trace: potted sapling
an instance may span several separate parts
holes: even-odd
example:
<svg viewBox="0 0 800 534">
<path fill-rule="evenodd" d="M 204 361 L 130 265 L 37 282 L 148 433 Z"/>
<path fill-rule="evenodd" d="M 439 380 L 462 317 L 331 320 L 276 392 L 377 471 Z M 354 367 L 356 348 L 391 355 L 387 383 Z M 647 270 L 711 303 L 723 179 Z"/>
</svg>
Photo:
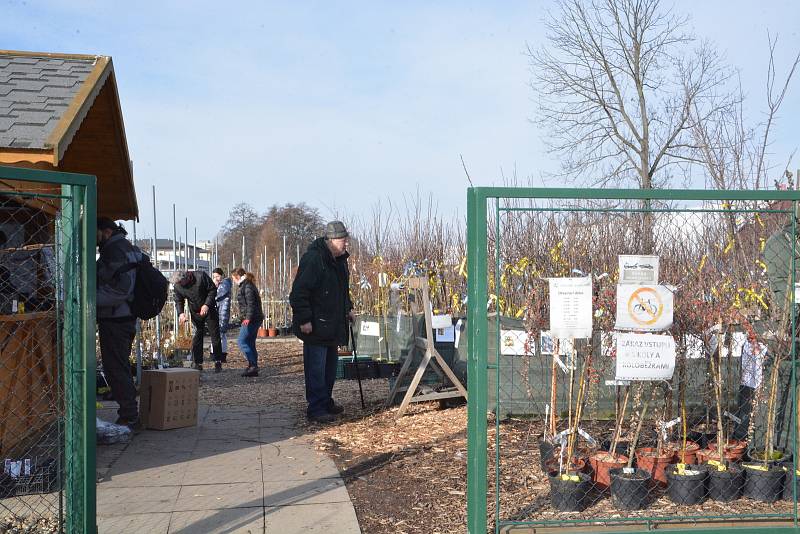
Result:
<svg viewBox="0 0 800 534">
<path fill-rule="evenodd" d="M 628 461 L 626 467 L 611 468 L 609 472 L 612 501 L 618 508 L 629 510 L 638 510 L 646 508 L 649 497 L 650 486 L 652 478 L 650 472 L 639 468 L 633 468 L 633 454 L 639 438 L 650 398 L 646 398 L 644 402 L 636 430 L 632 439 L 630 452 L 628 456 Z"/>
<path fill-rule="evenodd" d="M 588 505 L 589 501 L 588 496 L 592 488 L 592 482 L 590 476 L 583 472 L 585 461 L 574 456 L 580 422 L 587 390 L 587 374 L 588 368 L 591 364 L 591 356 L 586 356 L 582 368 L 578 393 L 576 401 L 574 417 L 566 439 L 566 452 L 562 446 L 562 453 L 558 458 L 558 471 L 553 470 L 549 474 L 551 501 L 553 507 L 560 511 L 583 511 Z"/>
<path fill-rule="evenodd" d="M 627 386 L 621 410 L 616 422 L 613 438 L 607 451 L 599 451 L 590 456 L 589 461 L 592 468 L 592 478 L 599 490 L 607 490 L 610 486 L 610 470 L 625 467 L 628 463 L 629 457 L 617 452 L 620 437 L 626 409 L 628 404 L 630 393 L 630 386 Z"/>
</svg>

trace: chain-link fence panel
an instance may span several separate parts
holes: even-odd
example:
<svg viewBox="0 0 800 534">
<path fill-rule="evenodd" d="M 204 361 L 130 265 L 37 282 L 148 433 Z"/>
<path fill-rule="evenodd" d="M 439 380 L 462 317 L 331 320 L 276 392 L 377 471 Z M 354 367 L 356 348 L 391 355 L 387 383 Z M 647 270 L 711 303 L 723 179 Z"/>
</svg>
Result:
<svg viewBox="0 0 800 534">
<path fill-rule="evenodd" d="M 3 463 L 0 478 L 0 531 L 51 532 L 94 532 L 94 401 L 86 399 L 94 384 L 86 385 L 87 363 L 93 362 L 94 314 L 88 303 L 94 286 L 92 278 L 94 259 L 86 253 L 94 244 L 93 179 L 90 186 L 64 184 L 60 174 L 0 167 L 0 457 Z M 89 182 L 88 177 L 77 176 L 76 182 Z"/>
<path fill-rule="evenodd" d="M 470 221 L 470 305 L 468 327 L 474 370 L 470 375 L 470 528 L 481 532 L 479 507 L 485 506 L 488 524 L 498 533 L 523 528 L 588 528 L 594 531 L 678 526 L 693 528 L 779 526 L 795 525 L 797 495 L 795 374 L 795 275 L 796 241 L 795 192 L 660 192 L 650 199 L 633 194 L 572 191 L 576 196 L 539 190 L 531 194 L 512 193 L 509 199 L 488 190 L 482 201 L 489 199 L 485 220 L 473 204 Z M 476 484 L 481 485 L 481 447 L 488 451 L 484 497 L 479 500 Z M 490 411 L 487 440 L 481 444 L 481 413 Z"/>
</svg>

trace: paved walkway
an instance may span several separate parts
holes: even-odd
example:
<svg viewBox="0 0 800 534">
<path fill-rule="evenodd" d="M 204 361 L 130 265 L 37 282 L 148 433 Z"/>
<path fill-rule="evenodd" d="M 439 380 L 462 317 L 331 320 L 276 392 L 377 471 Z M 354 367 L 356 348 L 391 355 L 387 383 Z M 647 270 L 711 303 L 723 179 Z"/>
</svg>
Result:
<svg viewBox="0 0 800 534">
<path fill-rule="evenodd" d="M 308 438 L 301 435 L 293 428 L 291 417 L 276 408 L 225 408 L 201 406 L 197 427 L 164 431 L 146 430 L 135 436 L 130 444 L 98 447 L 98 478 L 97 493 L 98 527 L 100 533 L 194 534 L 211 533 L 276 533 L 285 534 L 323 532 L 330 534 L 360 534 L 357 518 L 345 486 L 334 463 L 326 456 L 316 451 Z M 99 417 L 114 421 L 114 410 L 98 410 Z"/>
</svg>

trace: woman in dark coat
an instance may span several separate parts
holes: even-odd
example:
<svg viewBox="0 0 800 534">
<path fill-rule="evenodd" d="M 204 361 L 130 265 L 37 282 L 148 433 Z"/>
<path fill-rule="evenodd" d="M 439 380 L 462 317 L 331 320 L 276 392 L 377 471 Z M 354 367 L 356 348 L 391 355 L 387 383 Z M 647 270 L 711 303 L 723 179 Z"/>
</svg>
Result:
<svg viewBox="0 0 800 534">
<path fill-rule="evenodd" d="M 234 282 L 238 285 L 239 289 L 237 297 L 240 317 L 242 321 L 238 339 L 238 343 L 248 362 L 249 366 L 241 376 L 248 377 L 257 377 L 259 373 L 258 366 L 258 356 L 255 343 L 259 329 L 264 319 L 260 294 L 254 282 L 254 276 L 240 267 L 232 271 L 231 275 Z"/>
</svg>

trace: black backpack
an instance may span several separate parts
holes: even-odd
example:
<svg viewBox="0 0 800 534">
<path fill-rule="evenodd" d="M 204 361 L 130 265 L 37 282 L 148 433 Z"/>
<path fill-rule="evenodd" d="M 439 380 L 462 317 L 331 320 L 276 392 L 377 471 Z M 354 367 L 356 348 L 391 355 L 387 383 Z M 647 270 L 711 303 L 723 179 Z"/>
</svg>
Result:
<svg viewBox="0 0 800 534">
<path fill-rule="evenodd" d="M 167 300 L 169 283 L 165 276 L 156 268 L 152 264 L 149 256 L 134 248 L 142 254 L 139 262 L 130 263 L 117 270 L 118 274 L 136 269 L 133 299 L 129 304 L 133 315 L 143 320 L 151 319 L 159 315 Z"/>
</svg>

